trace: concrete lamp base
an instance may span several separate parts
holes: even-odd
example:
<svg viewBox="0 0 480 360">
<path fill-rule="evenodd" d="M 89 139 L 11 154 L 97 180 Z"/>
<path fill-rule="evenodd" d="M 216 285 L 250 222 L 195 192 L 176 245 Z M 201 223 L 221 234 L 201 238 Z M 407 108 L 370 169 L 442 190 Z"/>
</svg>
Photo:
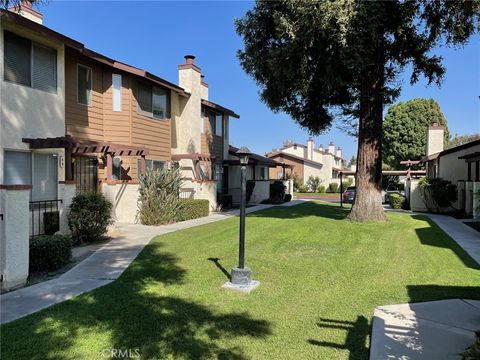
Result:
<svg viewBox="0 0 480 360">
<path fill-rule="evenodd" d="M 260 285 L 260 281 L 251 280 L 251 270 L 248 268 L 241 269 L 239 268 L 233 268 L 231 272 L 231 281 L 225 283 L 222 287 L 223 288 L 242 292 L 249 293 L 255 289 Z"/>
</svg>

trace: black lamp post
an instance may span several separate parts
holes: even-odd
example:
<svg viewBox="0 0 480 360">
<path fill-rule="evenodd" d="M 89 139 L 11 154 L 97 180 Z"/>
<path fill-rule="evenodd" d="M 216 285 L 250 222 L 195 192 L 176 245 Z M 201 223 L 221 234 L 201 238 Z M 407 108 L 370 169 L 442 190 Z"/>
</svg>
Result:
<svg viewBox="0 0 480 360">
<path fill-rule="evenodd" d="M 247 147 L 241 147 L 236 153 L 239 159 L 241 167 L 241 188 L 240 211 L 239 247 L 239 256 L 238 267 L 232 269 L 231 276 L 231 284 L 239 286 L 247 286 L 251 284 L 251 269 L 244 267 L 245 238 L 245 219 L 246 197 L 246 166 L 248 164 L 251 153 Z"/>
</svg>

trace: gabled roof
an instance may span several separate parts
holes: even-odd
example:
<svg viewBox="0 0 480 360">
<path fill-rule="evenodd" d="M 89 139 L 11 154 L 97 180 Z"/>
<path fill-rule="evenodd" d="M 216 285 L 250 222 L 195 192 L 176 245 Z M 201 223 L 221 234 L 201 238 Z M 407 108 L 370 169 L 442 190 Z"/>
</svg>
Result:
<svg viewBox="0 0 480 360">
<path fill-rule="evenodd" d="M 201 102 L 202 105 L 210 109 L 222 112 L 231 116 L 238 119 L 240 116 L 234 112 L 234 111 L 217 104 L 212 102 L 205 99 L 202 99 Z"/>
<path fill-rule="evenodd" d="M 79 53 L 96 61 L 130 74 L 146 79 L 171 90 L 182 96 L 187 97 L 189 96 L 184 89 L 170 82 L 144 70 L 115 60 L 89 49 L 84 46 L 84 44 L 57 32 L 43 25 L 30 20 L 22 16 L 6 10 L 0 10 L 0 19 L 8 21 L 29 29 L 36 33 L 64 44 L 69 50 Z"/>
<path fill-rule="evenodd" d="M 444 150 L 440 152 L 429 155 L 422 158 L 421 162 L 427 162 L 438 158 L 439 157 L 459 151 L 461 151 L 467 149 L 471 147 L 480 145 L 480 138 L 479 140 L 475 140 L 455 147 Z"/>
<path fill-rule="evenodd" d="M 255 165 L 263 165 L 271 167 L 275 167 L 280 164 L 275 161 L 266 157 L 262 156 L 258 154 L 252 153 L 250 156 L 249 164 L 251 163 Z M 229 154 L 235 156 L 236 156 L 236 153 L 239 149 L 235 147 L 230 145 L 229 148 Z"/>
<path fill-rule="evenodd" d="M 265 155 L 269 158 L 280 157 L 290 158 L 290 159 L 314 166 L 323 167 L 322 163 L 307 159 L 294 155 L 288 153 L 280 152 L 282 151 L 278 151 L 274 152 L 271 152 Z"/>
</svg>

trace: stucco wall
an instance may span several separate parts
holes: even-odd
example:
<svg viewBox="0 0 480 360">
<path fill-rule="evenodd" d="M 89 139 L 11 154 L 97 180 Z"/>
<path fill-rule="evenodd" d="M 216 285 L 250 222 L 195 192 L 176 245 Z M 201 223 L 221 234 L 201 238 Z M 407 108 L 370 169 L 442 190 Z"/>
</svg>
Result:
<svg viewBox="0 0 480 360">
<path fill-rule="evenodd" d="M 269 198 L 270 196 L 270 181 L 266 180 L 257 180 L 259 181 L 255 181 L 255 185 L 250 201 L 251 204 L 257 204 L 264 200 Z"/>
<path fill-rule="evenodd" d="M 307 158 L 307 149 L 301 146 L 290 146 L 290 147 L 283 149 L 282 152 L 298 156 L 302 158 Z"/>
<path fill-rule="evenodd" d="M 188 188 L 192 188 L 195 190 L 194 199 L 204 199 L 209 200 L 210 206 L 210 212 L 217 210 L 217 190 L 215 181 L 205 181 L 203 182 L 193 182 L 187 186 L 183 186 Z"/>
<path fill-rule="evenodd" d="M 423 198 L 421 191 L 418 185 L 419 181 L 419 179 L 411 179 L 408 185 L 408 181 L 407 183 L 407 189 L 410 188 L 409 195 L 410 207 L 412 211 L 427 211 Z"/>
<path fill-rule="evenodd" d="M 325 183 L 326 179 L 324 175 L 324 171 L 322 171 L 323 167 L 310 164 L 311 163 L 306 163 L 305 162 L 303 171 L 304 175 L 304 184 L 306 184 L 310 176 L 317 177 L 318 177 L 322 180 L 321 184 L 325 186 Z"/>
<path fill-rule="evenodd" d="M 64 49 L 63 45 L 43 38 L 37 34 L 27 30 L 18 28 L 6 22 L 2 22 L 2 31 L 0 31 L 0 44 L 3 44 L 3 28 L 20 35 L 51 47 L 57 49 L 57 93 L 52 93 L 17 84 L 4 81 L 3 46 L 0 46 L 0 145 L 0 169 L 3 169 L 3 149 L 22 150 L 27 150 L 29 145 L 22 142 L 22 138 L 51 137 L 63 136 L 65 132 L 65 112 Z M 3 171 L 0 171 L 0 183 L 3 183 Z"/>
<path fill-rule="evenodd" d="M 1 273 L 3 277 L 2 289 L 8 289 L 14 287 L 23 285 L 28 277 L 29 263 L 29 202 L 30 190 L 0 190 L 0 210 L 4 217 L 0 224 L 0 253 Z"/>
<path fill-rule="evenodd" d="M 68 220 L 67 218 L 70 206 L 73 198 L 76 194 L 76 185 L 71 183 L 66 184 L 59 184 L 59 189 L 58 198 L 63 200 L 62 201 L 59 211 L 60 225 L 60 232 L 63 234 L 69 234 L 70 230 L 68 226 Z"/>
<path fill-rule="evenodd" d="M 139 193 L 138 194 L 139 184 L 133 184 L 124 183 L 118 184 L 104 184 L 102 186 L 102 193 L 113 203 L 113 214 L 116 221 L 127 223 L 135 223 L 137 211 L 137 204 Z"/>
<path fill-rule="evenodd" d="M 478 146 L 473 146 L 466 149 L 440 156 L 439 161 L 439 177 L 450 181 L 455 184 L 460 180 L 467 180 L 468 172 L 467 163 L 463 160 L 458 158 L 465 155 L 477 152 L 480 152 L 480 145 L 476 145 Z M 473 163 L 472 168 L 472 175 L 474 178 L 474 170 L 475 168 Z"/>
</svg>

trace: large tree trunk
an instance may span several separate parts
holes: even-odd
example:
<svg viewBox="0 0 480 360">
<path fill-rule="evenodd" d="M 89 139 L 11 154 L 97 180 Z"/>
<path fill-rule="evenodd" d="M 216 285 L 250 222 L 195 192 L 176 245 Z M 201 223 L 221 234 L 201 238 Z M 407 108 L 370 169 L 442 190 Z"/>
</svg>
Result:
<svg viewBox="0 0 480 360">
<path fill-rule="evenodd" d="M 356 185 L 356 194 L 352 208 L 348 218 L 353 221 L 385 220 L 385 216 L 381 197 L 382 161 L 381 153 L 382 147 L 382 139 L 384 72 L 384 51 L 383 30 L 377 28 L 376 34 L 372 34 L 371 42 L 372 56 L 362 78 L 360 88 L 360 112 L 358 142 Z M 366 3 L 367 8 L 373 8 L 381 6 L 381 2 Z"/>
</svg>

